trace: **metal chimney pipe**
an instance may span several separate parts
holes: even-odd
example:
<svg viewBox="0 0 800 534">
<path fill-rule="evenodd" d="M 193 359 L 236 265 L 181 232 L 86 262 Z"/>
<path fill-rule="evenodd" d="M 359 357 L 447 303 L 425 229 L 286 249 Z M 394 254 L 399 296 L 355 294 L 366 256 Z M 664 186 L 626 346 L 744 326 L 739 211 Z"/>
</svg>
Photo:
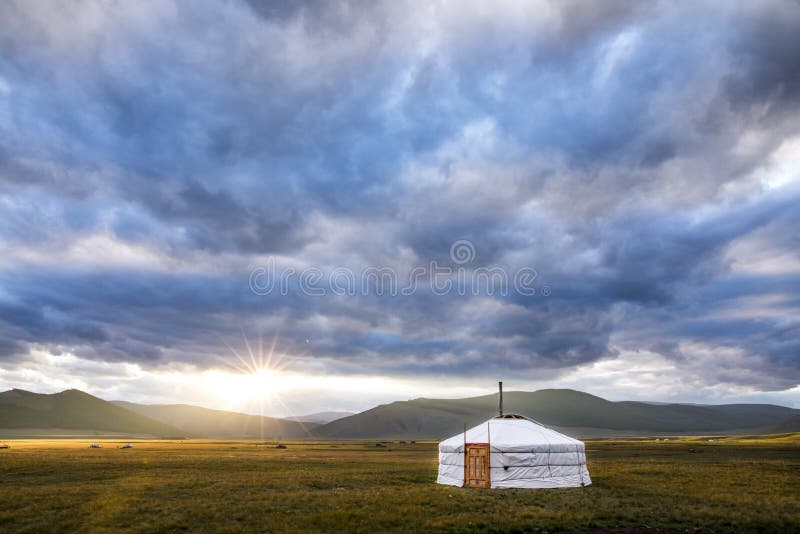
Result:
<svg viewBox="0 0 800 534">
<path fill-rule="evenodd" d="M 503 383 L 501 380 L 499 383 L 499 416 L 502 417 L 503 415 Z"/>
</svg>

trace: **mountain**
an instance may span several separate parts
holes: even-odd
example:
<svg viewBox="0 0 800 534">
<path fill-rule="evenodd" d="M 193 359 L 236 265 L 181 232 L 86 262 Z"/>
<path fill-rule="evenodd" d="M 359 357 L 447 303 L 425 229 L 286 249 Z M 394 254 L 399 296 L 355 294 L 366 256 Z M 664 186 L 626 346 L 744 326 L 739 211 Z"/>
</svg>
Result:
<svg viewBox="0 0 800 534">
<path fill-rule="evenodd" d="M 167 437 L 173 438 L 185 436 L 186 432 L 167 424 L 130 411 L 84 392 L 72 389 L 52 394 L 40 394 L 18 389 L 14 389 L 0 393 L 0 429 L 14 429 L 17 434 L 29 432 L 37 435 L 58 434 L 105 433 L 122 434 L 130 436 Z"/>
<path fill-rule="evenodd" d="M 349 416 L 355 415 L 355 412 L 333 411 L 328 411 L 324 412 L 319 412 L 305 415 L 288 417 L 286 419 L 294 421 L 309 423 L 324 424 Z"/>
<path fill-rule="evenodd" d="M 791 433 L 800 432 L 800 415 L 796 415 L 790 419 L 785 421 L 780 424 L 767 427 L 763 429 L 760 433 L 769 434 Z"/>
<path fill-rule="evenodd" d="M 659 404 L 631 401 L 613 402 L 587 393 L 563 389 L 549 389 L 532 392 L 504 392 L 504 411 L 528 416 L 545 425 L 555 427 L 569 434 L 588 437 L 643 433 L 700 433 L 732 431 L 787 424 L 792 418 L 800 415 L 800 410 L 780 406 L 736 404 L 723 405 Z M 438 439 L 463 431 L 463 425 L 473 426 L 497 414 L 497 394 L 483 396 L 461 399 L 430 399 L 424 398 L 381 405 L 361 413 L 334 421 L 315 429 L 315 433 L 321 438 L 384 439 Z"/>
<path fill-rule="evenodd" d="M 218 438 L 296 439 L 312 437 L 312 430 L 317 424 L 233 412 L 209 409 L 195 406 L 179 404 L 167 405 L 146 405 L 120 401 L 112 401 L 115 405 L 181 429 L 186 433 L 197 437 Z"/>
<path fill-rule="evenodd" d="M 320 424 L 316 422 L 340 416 L 342 412 L 326 412 L 304 416 L 294 420 L 265 417 L 184 405 L 144 405 L 121 401 L 109 402 L 77 390 L 69 390 L 54 394 L 40 394 L 16 389 L 0 393 L 0 430 L 7 434 L 36 435 L 121 434 L 126 436 L 285 439 L 319 438 L 328 439 L 438 439 L 461 432 L 464 424 L 472 426 L 496 415 L 497 394 L 461 399 L 419 399 L 395 402 Z M 614 402 L 579 391 L 550 389 L 531 392 L 505 392 L 504 400 L 505 411 L 525 415 L 567 434 L 582 437 L 602 437 L 655 434 L 780 433 L 800 430 L 800 410 L 775 405 L 755 404 L 704 405 L 652 403 L 627 401 Z"/>
</svg>

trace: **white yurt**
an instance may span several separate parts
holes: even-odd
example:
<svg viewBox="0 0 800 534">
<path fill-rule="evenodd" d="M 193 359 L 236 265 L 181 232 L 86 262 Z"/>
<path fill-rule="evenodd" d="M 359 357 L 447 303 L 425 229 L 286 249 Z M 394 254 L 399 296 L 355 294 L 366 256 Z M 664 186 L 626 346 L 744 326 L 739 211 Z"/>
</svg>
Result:
<svg viewBox="0 0 800 534">
<path fill-rule="evenodd" d="M 515 414 L 502 415 L 502 400 L 500 415 L 441 442 L 439 446 L 439 466 L 437 482 L 446 485 L 490 488 L 559 488 L 585 486 L 592 483 L 587 469 L 584 443 L 547 428 L 531 419 Z"/>
</svg>

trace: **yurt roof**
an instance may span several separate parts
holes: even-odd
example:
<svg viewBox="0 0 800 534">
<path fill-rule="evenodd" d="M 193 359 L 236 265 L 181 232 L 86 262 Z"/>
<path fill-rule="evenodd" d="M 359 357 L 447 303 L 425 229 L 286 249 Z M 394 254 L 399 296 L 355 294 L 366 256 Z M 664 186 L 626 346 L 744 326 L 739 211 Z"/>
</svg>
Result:
<svg viewBox="0 0 800 534">
<path fill-rule="evenodd" d="M 584 444 L 580 441 L 567 436 L 546 427 L 530 419 L 514 414 L 507 414 L 489 420 L 467 430 L 466 435 L 462 432 L 441 442 L 439 446 L 440 452 L 463 452 L 464 443 L 490 443 L 492 450 L 512 452 L 566 452 L 584 449 Z"/>
</svg>

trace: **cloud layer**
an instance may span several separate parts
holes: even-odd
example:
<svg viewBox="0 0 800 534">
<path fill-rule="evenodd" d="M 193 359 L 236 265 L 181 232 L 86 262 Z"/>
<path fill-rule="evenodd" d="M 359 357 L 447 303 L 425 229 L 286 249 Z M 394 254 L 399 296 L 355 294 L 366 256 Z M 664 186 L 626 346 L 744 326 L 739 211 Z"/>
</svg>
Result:
<svg viewBox="0 0 800 534">
<path fill-rule="evenodd" d="M 790 0 L 752 3 L 521 2 L 486 3 L 318 2 L 162 2 L 3 3 L 0 15 L 0 368 L 23 369 L 38 351 L 158 369 L 184 365 L 213 368 L 244 335 L 275 337 L 297 366 L 322 372 L 404 376 L 494 377 L 505 373 L 542 380 L 639 351 L 675 363 L 697 387 L 784 391 L 800 384 L 800 63 L 800 4 Z M 476 256 L 467 267 L 534 268 L 552 294 L 380 295 L 310 297 L 295 287 L 286 295 L 255 295 L 247 284 L 251 270 L 273 258 L 283 268 L 391 268 L 403 273 L 432 261 L 451 266 L 450 245 L 463 238 L 474 244 Z"/>
</svg>

